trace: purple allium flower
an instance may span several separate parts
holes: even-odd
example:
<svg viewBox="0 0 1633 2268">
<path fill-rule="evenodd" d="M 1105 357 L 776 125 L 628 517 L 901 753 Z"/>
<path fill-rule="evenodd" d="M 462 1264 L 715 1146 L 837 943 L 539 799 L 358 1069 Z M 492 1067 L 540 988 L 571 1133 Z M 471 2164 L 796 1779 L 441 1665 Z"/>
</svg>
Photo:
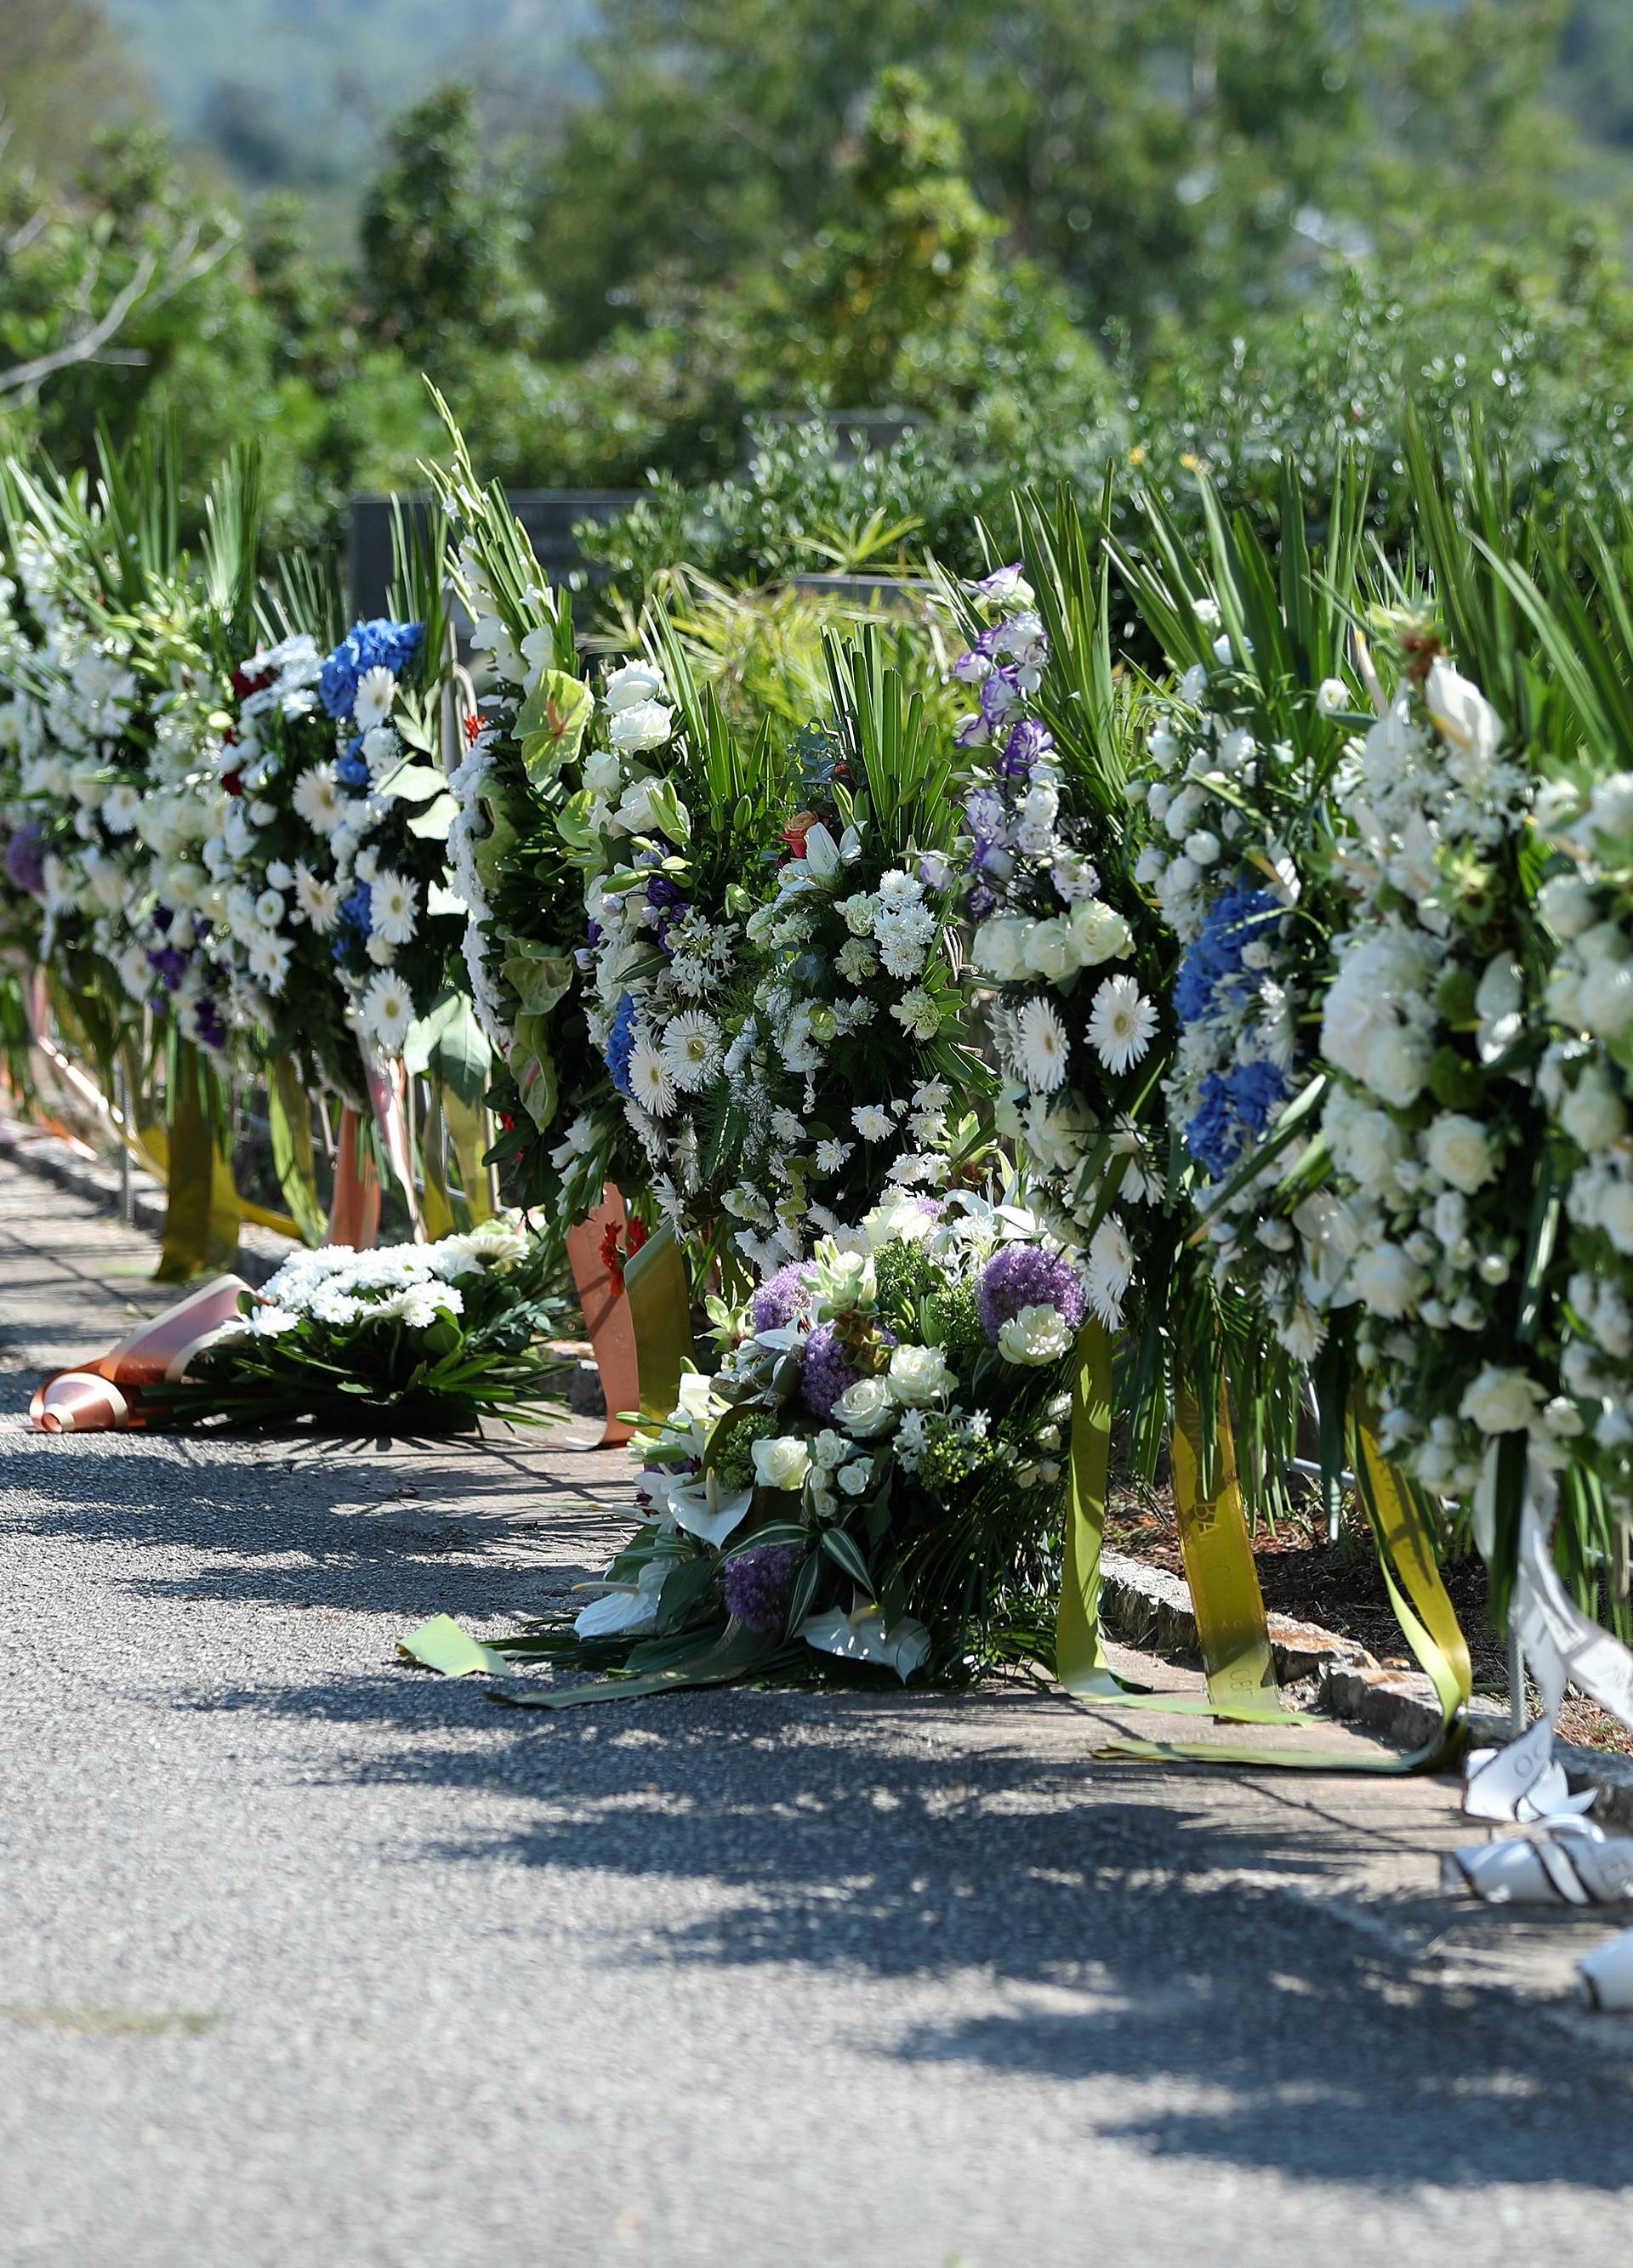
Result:
<svg viewBox="0 0 1633 2268">
<path fill-rule="evenodd" d="M 42 827 L 33 821 L 26 821 L 12 832 L 6 844 L 5 866 L 8 878 L 15 887 L 36 896 L 44 896 L 45 837 Z"/>
<path fill-rule="evenodd" d="M 1002 1324 L 1030 1306 L 1053 1306 L 1075 1330 L 1083 1319 L 1084 1291 L 1075 1267 L 1063 1256 L 1038 1246 L 1006 1245 L 985 1263 L 978 1289 L 978 1306 L 982 1327 L 990 1343 L 996 1345 Z"/>
<path fill-rule="evenodd" d="M 824 1420 L 831 1417 L 839 1399 L 858 1377 L 832 1323 L 820 1323 L 809 1333 L 805 1342 L 802 1389 L 805 1402 L 815 1416 Z"/>
<path fill-rule="evenodd" d="M 752 1325 L 756 1332 L 783 1329 L 809 1307 L 809 1293 L 806 1265 L 801 1262 L 788 1262 L 755 1292 L 751 1305 Z"/>
<path fill-rule="evenodd" d="M 768 1545 L 740 1552 L 726 1561 L 723 1572 L 724 1597 L 728 1613 L 756 1633 L 771 1636 L 781 1631 L 786 1618 L 788 1591 L 804 1553 L 799 1545 Z"/>
</svg>

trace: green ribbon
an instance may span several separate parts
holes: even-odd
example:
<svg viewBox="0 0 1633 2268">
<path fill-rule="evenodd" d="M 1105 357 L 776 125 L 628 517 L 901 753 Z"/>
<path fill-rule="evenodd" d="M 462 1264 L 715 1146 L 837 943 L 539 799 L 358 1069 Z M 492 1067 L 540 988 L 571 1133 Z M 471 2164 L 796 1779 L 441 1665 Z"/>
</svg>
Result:
<svg viewBox="0 0 1633 2268">
<path fill-rule="evenodd" d="M 443 1089 L 439 1100 L 451 1145 L 459 1167 L 461 1183 L 473 1227 L 492 1218 L 490 1170 L 484 1161 L 491 1143 L 487 1115 L 482 1105 L 469 1103 L 450 1087 Z"/>
<path fill-rule="evenodd" d="M 668 1418 L 676 1406 L 683 1365 L 692 1351 L 690 1288 L 683 1255 L 672 1225 L 666 1220 L 625 1263 L 624 1281 L 637 1351 L 640 1418 L 655 1425 Z"/>
<path fill-rule="evenodd" d="M 286 1205 L 305 1244 L 313 1248 L 322 1244 L 328 1226 L 318 1195 L 309 1100 L 294 1058 L 282 1056 L 270 1066 L 267 1090 L 273 1165 Z"/>
<path fill-rule="evenodd" d="M 228 1271 L 236 1259 L 240 1215 L 216 1083 L 191 1043 L 178 1045 L 169 1094 L 170 1114 L 166 1145 L 167 1199 L 160 1259 L 154 1276 L 160 1282 L 188 1282 L 203 1273 Z"/>
<path fill-rule="evenodd" d="M 456 1677 L 477 1674 L 498 1676 L 514 1675 L 512 1665 L 497 1651 L 469 1636 L 448 1614 L 435 1616 L 397 1643 L 397 1653 L 445 1676 Z"/>
<path fill-rule="evenodd" d="M 1112 1344 L 1108 1329 L 1092 1318 L 1083 1327 L 1076 1342 L 1068 1472 L 1069 1479 L 1062 1587 L 1056 1620 L 1056 1679 L 1075 1699 L 1122 1699 L 1127 1690 L 1109 1666 L 1102 1640 L 1099 1617 L 1100 1577 L 1109 1470 L 1112 1408 Z"/>
</svg>

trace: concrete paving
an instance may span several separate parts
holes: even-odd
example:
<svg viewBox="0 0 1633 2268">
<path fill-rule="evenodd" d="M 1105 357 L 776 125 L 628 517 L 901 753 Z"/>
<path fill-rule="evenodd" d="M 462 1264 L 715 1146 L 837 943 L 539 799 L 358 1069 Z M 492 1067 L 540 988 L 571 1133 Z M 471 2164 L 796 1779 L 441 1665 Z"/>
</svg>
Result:
<svg viewBox="0 0 1633 2268">
<path fill-rule="evenodd" d="M 680 1696 L 549 1716 L 401 1667 L 395 1637 L 441 1609 L 491 1636 L 594 1571 L 619 1528 L 623 1461 L 591 1451 L 582 1425 L 536 1443 L 402 1447 L 26 1434 L 20 1412 L 38 1369 L 103 1346 L 152 1305 L 151 1247 L 0 1163 L 0 2261 L 8 2268 L 270 2268 L 493 2263 L 1005 2268 L 1059 2261 L 1429 2263 L 1452 2254 L 1526 2268 L 1555 2249 L 1583 2268 L 1627 2258 L 1633 2163 L 1633 2022 L 1572 2009 L 1570 1968 L 1607 1922 L 1493 1913 L 1437 1895 L 1437 1853 L 1466 1836 L 1448 1783 L 1171 1768 L 1094 1759 L 1112 1724 L 1196 1734 L 1195 1722 L 1083 1712 L 1019 1686 L 966 1697 L 766 1692 Z M 1185 1673 L 1125 1655 L 1127 1668 L 1181 1690 Z"/>
</svg>

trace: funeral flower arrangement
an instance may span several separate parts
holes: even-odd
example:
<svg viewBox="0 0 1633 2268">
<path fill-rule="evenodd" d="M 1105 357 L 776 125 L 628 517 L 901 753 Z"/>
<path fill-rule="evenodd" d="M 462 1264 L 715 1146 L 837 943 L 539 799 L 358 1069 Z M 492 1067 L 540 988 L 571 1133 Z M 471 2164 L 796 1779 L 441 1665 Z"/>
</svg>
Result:
<svg viewBox="0 0 1633 2268">
<path fill-rule="evenodd" d="M 830 646 L 834 723 L 812 725 L 796 740 L 802 805 L 782 830 L 775 895 L 746 922 L 753 978 L 746 1012 L 724 1053 L 725 1085 L 706 1162 L 725 1186 L 720 1204 L 735 1222 L 733 1248 L 756 1271 L 771 1272 L 891 1190 L 945 1189 L 981 1131 L 979 1108 L 992 1082 L 964 1031 L 950 843 L 953 810 L 949 762 L 934 746 L 934 728 L 881 663 L 877 640 L 865 634 L 851 646 Z"/>
<path fill-rule="evenodd" d="M 1534 1084 L 1543 1029 L 1532 976 L 1538 964 L 1534 917 L 1523 866 L 1533 778 L 1495 709 L 1452 663 L 1432 627 L 1410 624 L 1403 633 L 1401 683 L 1347 759 L 1338 801 L 1350 825 L 1337 850 L 1352 902 L 1322 1009 L 1319 1054 L 1335 1077 L 1321 1116 L 1352 1254 L 1334 1299 L 1356 1306 L 1356 1356 L 1378 1410 L 1383 1447 L 1430 1490 L 1467 1500 L 1494 1438 L 1517 1433 L 1549 1460 L 1580 1422 L 1540 1364 L 1525 1359 L 1518 1328 L 1535 1222 L 1515 1197 L 1546 1146 Z"/>
<path fill-rule="evenodd" d="M 647 1444 L 643 1526 L 607 1571 L 605 1594 L 579 1614 L 573 1632 L 542 1631 L 531 1649 L 622 1672 L 737 1675 L 831 1656 L 895 1672 L 955 1675 L 1042 1645 L 1058 1565 L 1073 1350 L 1085 1307 L 1082 1274 L 1028 1210 L 957 1192 L 945 1200 L 898 1193 L 803 1261 L 787 1263 L 756 1290 L 715 1376 L 688 1375 L 674 1415 Z"/>
<path fill-rule="evenodd" d="M 512 1219 L 492 1219 L 471 1232 L 424 1245 L 388 1247 L 362 1253 L 340 1246 L 299 1253 L 242 1303 L 243 1318 L 192 1360 L 184 1382 L 157 1391 L 162 1422 L 181 1425 L 221 1418 L 239 1425 L 275 1428 L 307 1417 L 322 1427 L 403 1432 L 468 1431 L 484 1418 L 534 1423 L 560 1364 L 541 1343 L 559 1307 L 545 1292 L 543 1247 Z"/>
<path fill-rule="evenodd" d="M 971 614 L 984 624 L 953 670 L 979 702 L 958 729 L 960 745 L 982 755 L 964 803 L 965 908 L 972 924 L 972 976 L 993 992 L 988 1018 L 1007 1083 L 999 1123 L 1016 1142 L 1026 1170 L 1061 1230 L 1082 1244 L 1089 1308 L 1109 1328 L 1122 1322 L 1141 1248 L 1157 1236 L 1167 1181 L 1152 1134 L 1151 1087 L 1167 1050 L 1159 1007 L 1166 970 L 1129 873 L 1127 814 L 1121 808 L 1117 710 L 1107 685 L 1094 702 L 1080 702 L 1054 654 L 1019 562 L 972 586 Z"/>
</svg>

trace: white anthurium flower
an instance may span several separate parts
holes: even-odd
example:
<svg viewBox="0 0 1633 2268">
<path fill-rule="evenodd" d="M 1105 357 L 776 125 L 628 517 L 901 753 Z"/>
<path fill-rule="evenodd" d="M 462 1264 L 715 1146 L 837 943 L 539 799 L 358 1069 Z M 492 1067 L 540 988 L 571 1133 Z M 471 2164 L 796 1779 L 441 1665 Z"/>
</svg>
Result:
<svg viewBox="0 0 1633 2268">
<path fill-rule="evenodd" d="M 754 1491 L 750 1487 L 722 1491 L 716 1474 L 712 1470 L 692 1479 L 683 1479 L 654 1470 L 643 1475 L 640 1485 L 654 1502 L 664 1506 L 680 1528 L 718 1550 L 741 1524 L 752 1506 Z"/>
<path fill-rule="evenodd" d="M 662 1584 L 675 1563 L 672 1559 L 654 1557 L 643 1566 L 637 1585 L 616 1587 L 581 1610 L 573 1622 L 575 1633 L 581 1638 L 601 1638 L 637 1634 L 655 1624 Z"/>
<path fill-rule="evenodd" d="M 887 1627 L 881 1608 L 868 1601 L 847 1612 L 838 1607 L 802 1622 L 798 1634 L 816 1649 L 843 1658 L 873 1662 L 894 1669 L 904 1683 L 927 1660 L 930 1649 L 930 1637 L 926 1626 L 907 1616 Z"/>
</svg>

